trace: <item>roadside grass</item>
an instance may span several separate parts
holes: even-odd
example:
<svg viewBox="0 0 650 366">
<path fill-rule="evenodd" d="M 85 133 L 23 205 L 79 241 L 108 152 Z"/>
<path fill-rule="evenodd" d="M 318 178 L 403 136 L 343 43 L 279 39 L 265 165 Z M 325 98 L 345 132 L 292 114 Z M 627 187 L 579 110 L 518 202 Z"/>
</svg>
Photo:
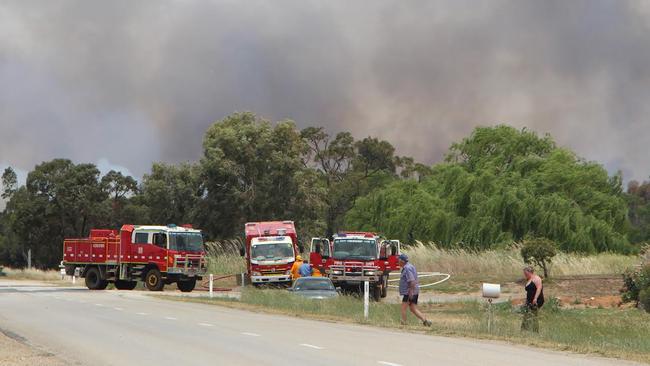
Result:
<svg viewBox="0 0 650 366">
<path fill-rule="evenodd" d="M 523 261 L 517 247 L 512 247 L 507 249 L 491 250 L 477 252 L 460 249 L 442 249 L 432 244 L 426 245 L 419 243 L 415 245 L 403 248 L 403 252 L 409 255 L 411 262 L 422 272 L 439 272 L 448 273 L 454 276 L 467 276 L 488 279 L 516 279 L 522 276 Z M 553 259 L 550 269 L 553 276 L 620 274 L 640 261 L 638 257 L 611 253 L 603 253 L 585 256 L 580 254 L 559 252 Z M 238 254 L 237 244 L 229 242 L 225 245 L 221 243 L 208 243 L 207 248 L 209 263 L 209 271 L 216 274 L 233 274 L 245 271 L 245 260 Z"/>
<path fill-rule="evenodd" d="M 563 309 L 551 304 L 540 312 L 540 334 L 520 331 L 521 315 L 510 303 L 494 305 L 494 319 L 492 331 L 488 332 L 486 305 L 480 302 L 465 302 L 446 304 L 422 304 L 421 308 L 433 323 L 432 328 L 424 328 L 410 313 L 408 325 L 400 325 L 400 304 L 371 303 L 368 320 L 363 318 L 363 303 L 358 297 L 344 296 L 325 301 L 316 301 L 300 298 L 285 291 L 247 288 L 243 292 L 240 300 L 219 298 L 173 297 L 163 297 L 170 300 L 207 303 L 240 309 L 322 320 L 347 322 L 426 333 L 434 335 L 455 336 L 506 341 L 519 344 L 640 361 L 650 363 L 650 315 L 635 309 Z"/>
<path fill-rule="evenodd" d="M 423 291 L 433 291 L 443 293 L 466 293 L 478 291 L 482 282 L 513 283 L 522 278 L 522 269 L 524 265 L 518 248 L 514 247 L 503 249 L 477 252 L 458 249 L 440 249 L 433 244 L 425 245 L 420 243 L 403 249 L 420 272 L 439 272 L 452 274 L 451 280 L 429 288 L 423 288 Z M 603 253 L 587 256 L 571 253 L 558 253 L 551 265 L 551 282 L 555 277 L 570 276 L 587 276 L 604 275 L 619 276 L 627 269 L 638 263 L 639 257 L 610 253 Z M 246 271 L 245 261 L 238 253 L 238 242 L 208 243 L 208 272 L 217 275 L 242 273 Z M 421 284 L 430 283 L 441 278 L 421 278 Z M 235 285 L 234 280 L 221 280 L 224 286 Z"/>
<path fill-rule="evenodd" d="M 37 281 L 58 282 L 62 282 L 60 272 L 56 270 L 51 270 L 27 269 L 16 269 L 4 267 L 1 272 L 0 277 L 1 278 L 16 280 L 33 280 Z"/>
<path fill-rule="evenodd" d="M 409 255 L 411 261 L 419 271 L 448 273 L 454 276 L 465 276 L 478 277 L 486 279 L 506 279 L 511 280 L 521 277 L 524 264 L 518 248 L 512 247 L 507 249 L 491 250 L 477 252 L 460 249 L 441 249 L 432 244 L 428 245 L 418 244 L 402 250 Z M 609 274 L 620 274 L 640 261 L 638 257 L 611 253 L 603 253 L 585 256 L 580 254 L 559 252 L 553 259 L 550 270 L 552 276 L 594 275 Z"/>
<path fill-rule="evenodd" d="M 207 264 L 208 273 L 211 273 L 219 275 L 232 274 L 238 274 L 246 271 L 246 263 L 243 257 L 239 253 L 239 249 L 241 245 L 240 241 L 236 240 L 225 240 L 227 241 L 209 242 L 205 244 L 208 259 Z"/>
</svg>

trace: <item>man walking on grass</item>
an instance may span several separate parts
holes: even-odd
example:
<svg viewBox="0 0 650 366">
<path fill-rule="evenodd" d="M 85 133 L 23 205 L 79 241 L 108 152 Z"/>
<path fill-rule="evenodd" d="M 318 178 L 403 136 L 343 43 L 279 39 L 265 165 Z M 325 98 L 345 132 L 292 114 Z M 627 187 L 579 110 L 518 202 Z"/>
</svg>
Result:
<svg viewBox="0 0 650 366">
<path fill-rule="evenodd" d="M 402 268 L 400 277 L 399 292 L 400 296 L 403 296 L 401 310 L 401 320 L 403 325 L 407 325 L 407 307 L 419 319 L 422 321 L 424 326 L 431 326 L 432 324 L 419 310 L 417 306 L 419 293 L 419 282 L 416 268 L 409 261 L 407 254 L 400 254 L 399 259 L 399 263 Z"/>
</svg>

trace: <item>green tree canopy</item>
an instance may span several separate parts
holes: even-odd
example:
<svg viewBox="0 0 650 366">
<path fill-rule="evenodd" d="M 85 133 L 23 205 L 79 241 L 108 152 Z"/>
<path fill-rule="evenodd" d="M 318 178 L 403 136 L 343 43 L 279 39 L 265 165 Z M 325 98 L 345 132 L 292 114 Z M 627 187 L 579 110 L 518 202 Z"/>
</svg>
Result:
<svg viewBox="0 0 650 366">
<path fill-rule="evenodd" d="M 347 216 L 347 222 L 352 228 L 381 231 L 392 237 L 407 241 L 419 240 L 432 241 L 444 246 L 459 246 L 484 250 L 500 244 L 521 240 L 528 235 L 548 238 L 558 243 L 561 249 L 569 251 L 596 252 L 611 250 L 625 251 L 630 248 L 626 237 L 627 207 L 621 188 L 620 176 L 610 177 L 600 165 L 580 159 L 571 151 L 557 147 L 550 136 L 538 137 L 535 133 L 506 126 L 476 128 L 470 137 L 452 145 L 445 162 L 434 166 L 430 174 L 419 183 L 411 181 L 399 181 L 358 200 Z"/>
<path fill-rule="evenodd" d="M 201 199 L 198 220 L 211 236 L 228 237 L 241 232 L 245 221 L 310 218 L 316 214 L 315 209 L 314 176 L 307 170 L 302 156 L 306 151 L 306 145 L 292 121 L 284 121 L 274 124 L 258 118 L 253 113 L 236 113 L 214 124 L 208 130 L 203 141 L 204 155 L 201 161 Z"/>
<path fill-rule="evenodd" d="M 107 209 L 104 205 L 107 195 L 99 180 L 100 173 L 93 164 L 73 164 L 70 160 L 56 159 L 38 165 L 28 175 L 26 185 L 18 189 L 12 194 L 5 211 L 5 223 L 10 231 L 8 237 L 12 240 L 4 254 L 21 263 L 27 250 L 32 250 L 35 265 L 45 267 L 55 266 L 61 259 L 61 247 L 64 237 L 80 237 L 88 234 L 89 228 L 106 225 Z"/>
</svg>

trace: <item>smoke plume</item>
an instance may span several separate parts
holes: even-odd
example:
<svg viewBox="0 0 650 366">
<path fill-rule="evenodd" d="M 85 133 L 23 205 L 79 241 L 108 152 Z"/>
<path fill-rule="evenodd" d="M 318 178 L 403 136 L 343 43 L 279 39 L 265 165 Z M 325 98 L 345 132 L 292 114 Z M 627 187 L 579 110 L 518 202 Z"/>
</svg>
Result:
<svg viewBox="0 0 650 366">
<path fill-rule="evenodd" d="M 140 177 L 154 161 L 177 162 L 199 158 L 204 130 L 213 122 L 235 111 L 251 110 L 271 120 L 294 119 L 300 127 L 323 125 L 331 132 L 348 130 L 358 137 L 375 135 L 395 143 L 398 153 L 429 163 L 439 161 L 451 142 L 466 136 L 475 126 L 504 123 L 552 134 L 560 144 L 576 150 L 583 157 L 603 163 L 611 173 L 622 169 L 626 179 L 644 179 L 650 172 L 646 149 L 650 144 L 650 6 L 645 1 L 521 1 L 398 1 L 378 0 L 354 1 L 125 1 L 57 1 L 7 0 L 0 3 L 0 163 L 29 171 L 36 163 L 56 157 L 121 166 Z"/>
</svg>

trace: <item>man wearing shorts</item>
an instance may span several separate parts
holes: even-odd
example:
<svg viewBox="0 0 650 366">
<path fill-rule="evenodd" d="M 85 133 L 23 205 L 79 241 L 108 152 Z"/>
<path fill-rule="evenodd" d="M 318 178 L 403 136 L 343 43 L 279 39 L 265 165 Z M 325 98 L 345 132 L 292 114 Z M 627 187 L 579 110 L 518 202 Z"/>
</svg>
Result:
<svg viewBox="0 0 650 366">
<path fill-rule="evenodd" d="M 414 315 L 423 322 L 423 325 L 427 326 L 431 326 L 431 322 L 425 318 L 423 314 L 419 310 L 417 306 L 419 293 L 419 285 L 417 271 L 415 267 L 409 261 L 407 254 L 400 254 L 399 259 L 400 266 L 402 267 L 399 288 L 399 293 L 402 297 L 401 316 L 403 325 L 405 325 L 407 321 L 407 308 L 409 308 Z"/>
</svg>

